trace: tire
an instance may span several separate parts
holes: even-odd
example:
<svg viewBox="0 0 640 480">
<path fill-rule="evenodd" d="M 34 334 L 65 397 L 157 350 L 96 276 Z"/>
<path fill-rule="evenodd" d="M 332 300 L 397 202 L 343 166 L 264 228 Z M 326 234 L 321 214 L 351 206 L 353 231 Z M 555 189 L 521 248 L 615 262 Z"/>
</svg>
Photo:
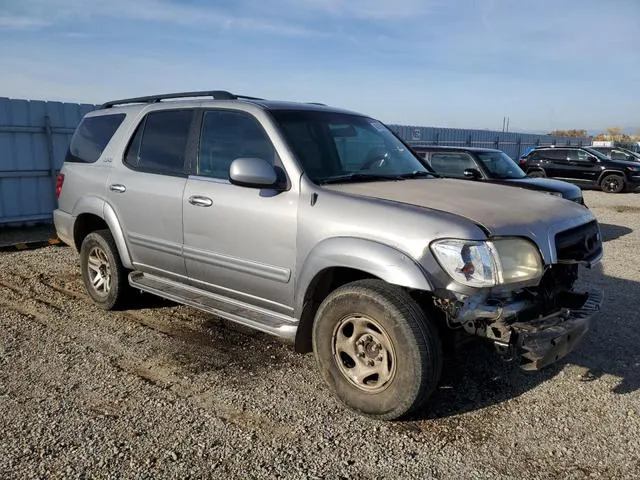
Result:
<svg viewBox="0 0 640 480">
<path fill-rule="evenodd" d="M 528 173 L 527 176 L 531 178 L 545 178 L 546 176 L 544 172 L 540 170 L 535 170 Z"/>
<path fill-rule="evenodd" d="M 131 288 L 128 283 L 128 272 L 122 264 L 113 237 L 109 230 L 98 230 L 87 235 L 81 244 L 80 258 L 82 277 L 88 294 L 98 306 L 106 310 L 114 310 L 123 308 L 130 296 Z"/>
<path fill-rule="evenodd" d="M 624 178 L 620 175 L 614 174 L 610 174 L 603 177 L 600 183 L 600 187 L 603 192 L 610 193 L 618 193 L 622 192 L 625 188 L 625 182 Z"/>
<path fill-rule="evenodd" d="M 324 380 L 341 402 L 358 413 L 382 420 L 397 419 L 421 408 L 438 385 L 442 367 L 442 346 L 436 327 L 412 298 L 402 288 L 377 280 L 363 280 L 347 284 L 333 291 L 320 305 L 314 321 L 312 339 L 315 358 Z"/>
</svg>

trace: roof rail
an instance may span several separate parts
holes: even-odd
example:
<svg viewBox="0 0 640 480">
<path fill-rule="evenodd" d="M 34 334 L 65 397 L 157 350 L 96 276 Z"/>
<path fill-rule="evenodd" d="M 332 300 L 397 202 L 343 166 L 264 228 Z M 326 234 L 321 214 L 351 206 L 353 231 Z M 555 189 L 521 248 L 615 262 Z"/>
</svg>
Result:
<svg viewBox="0 0 640 480">
<path fill-rule="evenodd" d="M 165 94 L 131 98 L 111 101 L 105 103 L 101 105 L 101 108 L 109 108 L 118 105 L 137 103 L 156 103 L 163 100 L 183 98 L 202 97 L 211 97 L 215 100 L 235 100 L 239 99 L 258 100 L 263 100 L 259 98 L 233 94 L 227 91 L 219 90 L 212 91 L 199 91 L 176 93 Z"/>
</svg>

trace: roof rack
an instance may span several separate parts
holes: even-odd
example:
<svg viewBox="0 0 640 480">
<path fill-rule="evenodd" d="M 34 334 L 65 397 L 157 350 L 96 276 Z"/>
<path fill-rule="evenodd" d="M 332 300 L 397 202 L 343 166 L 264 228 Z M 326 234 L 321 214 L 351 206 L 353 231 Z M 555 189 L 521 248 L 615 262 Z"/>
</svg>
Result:
<svg viewBox="0 0 640 480">
<path fill-rule="evenodd" d="M 256 100 L 262 100 L 264 99 L 253 97 L 233 94 L 227 91 L 219 90 L 215 90 L 213 91 L 200 91 L 176 93 L 165 94 L 131 98 L 111 101 L 105 103 L 101 105 L 101 108 L 109 108 L 118 105 L 137 103 L 156 103 L 163 100 L 183 98 L 202 97 L 211 97 L 215 100 L 235 100 L 239 99 Z"/>
</svg>

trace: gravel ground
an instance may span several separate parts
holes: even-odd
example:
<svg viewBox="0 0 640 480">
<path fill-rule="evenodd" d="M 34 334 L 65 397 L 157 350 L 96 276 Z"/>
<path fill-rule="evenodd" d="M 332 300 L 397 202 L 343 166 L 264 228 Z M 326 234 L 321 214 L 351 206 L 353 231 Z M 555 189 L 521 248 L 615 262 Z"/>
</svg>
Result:
<svg viewBox="0 0 640 480">
<path fill-rule="evenodd" d="M 106 313 L 94 307 L 83 292 L 77 254 L 69 248 L 53 247 L 14 253 L 0 253 L 0 432 L 0 478 L 471 478 L 628 478 L 640 476 L 640 338 L 637 299 L 640 294 L 640 268 L 635 261 L 640 244 L 640 194 L 610 195 L 586 191 L 586 201 L 598 217 L 606 240 L 604 267 L 583 273 L 583 282 L 605 290 L 606 301 L 596 327 L 581 346 L 563 362 L 542 372 L 528 373 L 504 366 L 485 345 L 471 345 L 469 350 L 445 363 L 443 380 L 427 411 L 410 421 L 381 423 L 364 418 L 342 408 L 322 385 L 311 355 L 298 355 L 262 335 L 245 331 L 195 310 L 143 296 L 131 311 Z"/>
</svg>

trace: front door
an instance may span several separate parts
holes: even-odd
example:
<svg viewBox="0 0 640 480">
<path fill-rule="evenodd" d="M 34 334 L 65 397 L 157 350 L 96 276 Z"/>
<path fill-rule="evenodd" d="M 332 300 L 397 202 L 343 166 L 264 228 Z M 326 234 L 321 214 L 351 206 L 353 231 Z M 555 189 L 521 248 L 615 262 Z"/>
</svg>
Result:
<svg viewBox="0 0 640 480">
<path fill-rule="evenodd" d="M 203 112 L 201 134 L 195 162 L 195 172 L 187 181 L 183 199 L 184 219 L 184 254 L 188 276 L 195 286 L 226 297 L 255 306 L 290 315 L 293 310 L 293 270 L 295 265 L 298 191 L 294 185 L 287 191 L 242 187 L 231 184 L 229 180 L 229 166 L 234 159 L 242 157 L 259 157 L 279 167 L 279 158 L 270 140 L 258 121 L 247 112 L 228 110 L 209 110 Z"/>
<path fill-rule="evenodd" d="M 568 177 L 577 183 L 588 185 L 596 183 L 602 170 L 601 166 L 599 164 L 598 159 L 583 150 L 574 149 L 569 151 L 568 159 L 569 163 L 568 172 Z"/>
<path fill-rule="evenodd" d="M 112 169 L 108 181 L 108 200 L 113 207 L 122 226 L 135 268 L 147 272 L 180 279 L 187 275 L 182 252 L 183 195 L 186 184 L 185 156 L 187 141 L 193 115 L 193 110 L 168 110 L 149 113 L 140 123 L 125 153 L 121 163 Z"/>
</svg>

